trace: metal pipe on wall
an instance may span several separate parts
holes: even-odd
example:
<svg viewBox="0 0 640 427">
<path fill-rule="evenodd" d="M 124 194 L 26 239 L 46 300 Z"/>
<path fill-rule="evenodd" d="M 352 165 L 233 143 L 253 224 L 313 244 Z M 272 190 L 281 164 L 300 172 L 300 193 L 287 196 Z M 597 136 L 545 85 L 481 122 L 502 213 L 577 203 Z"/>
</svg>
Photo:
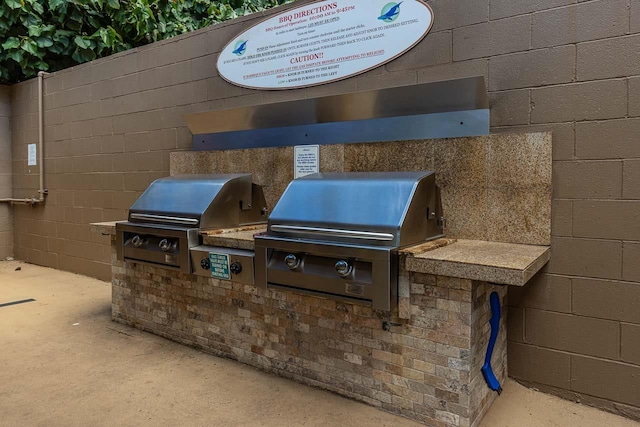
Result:
<svg viewBox="0 0 640 427">
<path fill-rule="evenodd" d="M 38 151 L 39 173 L 39 184 L 38 197 L 24 198 L 6 198 L 0 199 L 0 203 L 4 202 L 12 204 L 24 204 L 35 205 L 44 202 L 47 191 L 44 187 L 44 155 L 43 151 L 44 137 L 44 121 L 43 90 L 43 82 L 44 76 L 49 74 L 43 71 L 39 71 L 37 76 L 38 80 L 38 112 L 39 118 L 38 123 L 39 127 L 38 140 Z"/>
</svg>

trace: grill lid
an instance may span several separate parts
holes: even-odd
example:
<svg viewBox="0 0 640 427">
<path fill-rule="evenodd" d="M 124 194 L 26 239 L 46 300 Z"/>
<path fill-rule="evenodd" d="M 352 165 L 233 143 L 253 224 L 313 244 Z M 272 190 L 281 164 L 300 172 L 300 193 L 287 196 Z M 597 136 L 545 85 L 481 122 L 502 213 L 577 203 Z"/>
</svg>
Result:
<svg viewBox="0 0 640 427">
<path fill-rule="evenodd" d="M 180 175 L 162 178 L 155 180 L 130 208 L 129 217 L 129 222 L 164 224 L 205 229 L 238 226 L 246 216 L 242 214 L 242 210 L 250 210 L 252 206 L 252 191 L 258 191 L 262 194 L 260 187 L 252 184 L 251 174 L 219 174 L 217 175 Z M 256 206 L 258 212 L 264 206 Z"/>
<path fill-rule="evenodd" d="M 409 245 L 442 235 L 442 229 L 437 226 L 440 215 L 435 185 L 435 175 L 432 171 L 417 172 L 318 173 L 292 181 L 270 215 L 267 234 L 300 238 L 394 247 Z"/>
</svg>

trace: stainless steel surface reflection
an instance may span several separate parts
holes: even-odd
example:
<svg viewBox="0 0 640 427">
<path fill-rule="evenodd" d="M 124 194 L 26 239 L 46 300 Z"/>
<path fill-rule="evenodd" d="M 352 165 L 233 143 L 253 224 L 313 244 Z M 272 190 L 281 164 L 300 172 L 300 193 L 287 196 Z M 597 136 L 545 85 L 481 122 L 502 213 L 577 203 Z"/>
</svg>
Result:
<svg viewBox="0 0 640 427">
<path fill-rule="evenodd" d="M 282 288 L 370 305 L 376 309 L 388 311 L 393 309 L 397 303 L 398 261 L 398 248 L 441 237 L 443 233 L 440 202 L 433 171 L 419 172 L 359 173 L 324 173 L 312 175 L 292 181 L 269 217 L 267 233 L 255 236 L 256 272 L 256 284 L 268 287 Z"/>
<path fill-rule="evenodd" d="M 251 174 L 219 174 L 217 175 L 181 175 L 161 178 L 153 182 L 131 207 L 128 222 L 116 224 L 116 243 L 118 260 L 147 264 L 188 273 L 194 272 L 191 260 L 191 253 L 194 247 L 203 244 L 200 232 L 204 230 L 236 227 L 264 222 L 267 218 L 267 210 L 262 187 L 252 183 Z M 200 246 L 198 254 L 205 251 L 220 252 L 220 248 Z M 239 276 L 242 272 L 241 264 L 237 263 L 231 271 L 234 276 Z M 243 276 L 245 281 L 253 278 L 253 269 L 246 268 Z M 207 271 L 200 266 L 197 274 L 206 275 Z"/>
<path fill-rule="evenodd" d="M 268 232 L 273 236 L 293 236 L 330 241 L 349 241 L 370 245 L 395 247 L 404 246 L 443 233 L 438 229 L 436 214 L 438 209 L 435 191 L 429 189 L 435 187 L 435 176 L 433 172 L 398 172 L 378 173 L 322 173 L 310 175 L 291 182 L 270 216 Z"/>
<path fill-rule="evenodd" d="M 193 150 L 216 150 L 240 148 L 272 147 L 294 145 L 392 141 L 485 135 L 489 134 L 490 116 L 488 97 L 483 76 L 466 78 L 314 98 L 196 113 L 184 116 L 193 136 Z"/>
</svg>

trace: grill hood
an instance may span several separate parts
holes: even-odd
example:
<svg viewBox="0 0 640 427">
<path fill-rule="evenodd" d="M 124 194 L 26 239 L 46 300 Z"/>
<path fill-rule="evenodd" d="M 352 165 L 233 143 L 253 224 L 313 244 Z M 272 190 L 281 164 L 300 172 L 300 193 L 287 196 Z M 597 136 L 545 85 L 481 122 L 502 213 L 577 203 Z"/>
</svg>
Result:
<svg viewBox="0 0 640 427">
<path fill-rule="evenodd" d="M 397 247 L 406 246 L 443 235 L 442 228 L 438 226 L 440 215 L 439 199 L 435 189 L 435 175 L 432 171 L 417 172 L 318 173 L 294 180 L 288 187 L 269 217 L 267 235 L 284 237 L 378 246 Z"/>
<path fill-rule="evenodd" d="M 261 187 L 252 183 L 251 174 L 219 174 L 215 175 L 180 175 L 156 179 L 130 208 L 129 223 L 147 223 L 198 228 L 202 230 L 237 226 L 264 221 L 266 213 L 266 205 Z"/>
</svg>

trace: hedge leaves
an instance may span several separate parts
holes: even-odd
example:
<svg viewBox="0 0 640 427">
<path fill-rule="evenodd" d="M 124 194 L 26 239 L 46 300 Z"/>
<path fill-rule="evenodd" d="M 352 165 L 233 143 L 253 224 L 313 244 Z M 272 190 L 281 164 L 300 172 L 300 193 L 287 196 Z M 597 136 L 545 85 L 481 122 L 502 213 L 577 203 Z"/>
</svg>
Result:
<svg viewBox="0 0 640 427">
<path fill-rule="evenodd" d="M 61 0 L 0 0 L 0 83 L 13 83 L 33 77 L 41 70 L 54 71 L 135 47 L 188 32 L 230 19 L 267 9 L 294 0 Z"/>
</svg>

